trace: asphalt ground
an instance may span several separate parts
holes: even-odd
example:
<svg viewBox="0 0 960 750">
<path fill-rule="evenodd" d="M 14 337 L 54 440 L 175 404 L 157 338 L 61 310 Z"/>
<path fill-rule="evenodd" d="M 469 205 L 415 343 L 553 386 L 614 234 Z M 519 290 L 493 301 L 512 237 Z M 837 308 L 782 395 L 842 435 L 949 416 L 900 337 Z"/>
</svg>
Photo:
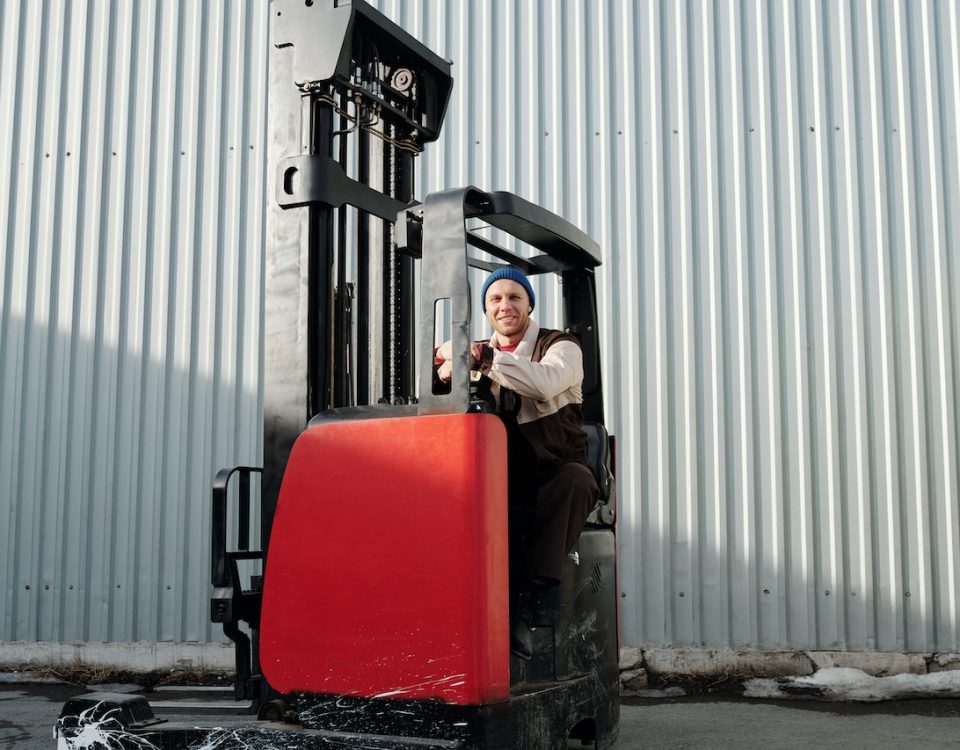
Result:
<svg viewBox="0 0 960 750">
<path fill-rule="evenodd" d="M 960 746 L 960 699 L 934 699 L 867 704 L 827 703 L 809 700 L 772 701 L 725 697 L 690 697 L 671 699 L 625 699 L 621 707 L 620 734 L 616 749 L 732 748 L 749 750 L 766 748 L 943 748 Z M 52 732 L 63 701 L 85 690 L 64 684 L 0 684 L 0 748 L 22 750 L 49 750 L 56 747 Z M 146 694 L 158 716 L 172 720 L 206 722 L 230 714 L 235 718 L 239 715 L 228 691 L 186 691 L 165 690 Z"/>
</svg>

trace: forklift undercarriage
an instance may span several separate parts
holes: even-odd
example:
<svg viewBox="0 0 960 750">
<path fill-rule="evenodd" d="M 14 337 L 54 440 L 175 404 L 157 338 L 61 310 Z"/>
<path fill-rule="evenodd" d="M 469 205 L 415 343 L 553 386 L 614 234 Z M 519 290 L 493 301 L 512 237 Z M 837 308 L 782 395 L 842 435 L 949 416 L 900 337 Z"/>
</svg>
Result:
<svg viewBox="0 0 960 750">
<path fill-rule="evenodd" d="M 614 444 L 604 427 L 594 270 L 600 263 L 597 243 L 563 219 L 510 193 L 461 188 L 429 194 L 421 205 L 413 199 L 413 159 L 440 131 L 452 83 L 450 65 L 363 2 L 274 0 L 270 74 L 270 153 L 276 187 L 269 207 L 266 251 L 264 467 L 239 466 L 219 471 L 213 486 L 211 618 L 236 645 L 235 699 L 250 702 L 251 717 L 190 725 L 159 720 L 144 697 L 91 692 L 66 702 L 55 730 L 60 748 L 212 749 L 218 748 L 516 748 L 609 747 L 616 738 L 619 719 Z M 535 613 L 533 657 L 528 661 L 510 654 L 506 431 L 479 383 L 470 377 L 471 279 L 505 265 L 560 280 L 563 329 L 578 338 L 584 355 L 583 407 L 588 457 L 601 494 L 556 586 Z M 434 379 L 435 346 L 451 339 L 454 376 L 448 386 Z"/>
</svg>

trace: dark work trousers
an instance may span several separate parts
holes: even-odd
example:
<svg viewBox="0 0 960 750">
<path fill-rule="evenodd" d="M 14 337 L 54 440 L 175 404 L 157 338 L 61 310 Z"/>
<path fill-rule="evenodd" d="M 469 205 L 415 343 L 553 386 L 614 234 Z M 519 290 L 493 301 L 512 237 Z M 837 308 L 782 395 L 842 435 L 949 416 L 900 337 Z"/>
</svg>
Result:
<svg viewBox="0 0 960 750">
<path fill-rule="evenodd" d="M 522 566 L 524 580 L 537 580 L 542 583 L 559 583 L 564 559 L 576 544 L 584 523 L 597 500 L 597 484 L 590 469 L 579 463 L 567 463 L 558 465 L 541 476 L 530 523 L 526 536 Z"/>
<path fill-rule="evenodd" d="M 598 489 L 591 470 L 584 464 L 570 462 L 558 464 L 538 474 L 532 464 L 509 465 L 510 486 L 509 507 L 511 579 L 520 582 L 536 582 L 542 585 L 550 585 L 560 582 L 565 557 L 572 550 L 597 499 Z"/>
</svg>

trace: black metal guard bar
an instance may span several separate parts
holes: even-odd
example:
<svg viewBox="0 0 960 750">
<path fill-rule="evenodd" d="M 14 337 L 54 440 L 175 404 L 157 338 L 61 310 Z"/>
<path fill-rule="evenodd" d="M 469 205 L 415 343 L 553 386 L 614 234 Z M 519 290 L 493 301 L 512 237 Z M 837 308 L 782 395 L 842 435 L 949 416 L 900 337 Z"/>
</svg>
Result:
<svg viewBox="0 0 960 750">
<path fill-rule="evenodd" d="M 528 275 L 594 268 L 601 264 L 599 244 L 571 223 L 547 210 L 508 192 L 483 193 L 471 187 L 471 194 L 477 196 L 464 208 L 463 219 L 476 218 L 543 252 L 530 258 L 525 258 L 465 228 L 466 243 L 514 266 Z M 399 211 L 396 220 L 397 241 L 400 249 L 415 257 L 422 256 L 422 230 L 417 220 L 423 216 L 423 206 L 409 206 Z M 495 265 L 471 258 L 470 264 L 480 268 L 495 268 Z"/>
<path fill-rule="evenodd" d="M 480 207 L 480 212 L 475 214 L 491 225 L 505 231 L 526 243 L 541 250 L 566 267 L 573 268 L 591 268 L 601 265 L 600 250 L 598 243 L 570 222 L 542 207 L 531 203 L 509 192 L 498 191 L 487 194 L 489 203 Z"/>
<path fill-rule="evenodd" d="M 261 551 L 249 552 L 250 520 L 251 511 L 250 480 L 250 473 L 262 473 L 262 467 L 237 466 L 221 469 L 216 475 L 212 490 L 212 506 L 211 581 L 215 588 L 225 587 L 231 585 L 227 562 L 229 556 L 239 559 L 257 559 L 263 555 Z M 237 547 L 241 552 L 227 553 L 227 522 L 228 488 L 231 477 L 239 472 L 238 523 L 238 540 Z"/>
<path fill-rule="evenodd" d="M 422 275 L 421 292 L 420 347 L 418 359 L 420 390 L 418 408 L 419 414 L 465 413 L 469 407 L 470 381 L 469 337 L 472 307 L 469 294 L 465 221 L 485 201 L 486 195 L 472 186 L 429 194 L 423 206 L 423 232 L 422 267 L 430 270 Z M 436 304 L 438 300 L 450 300 L 453 375 L 448 393 L 433 392 L 434 342 L 436 327 Z"/>
<path fill-rule="evenodd" d="M 348 177 L 339 163 L 325 154 L 306 154 L 286 158 L 279 164 L 276 178 L 277 190 L 276 199 L 278 204 L 286 209 L 320 203 L 339 208 L 348 204 L 388 221 L 393 221 L 400 210 L 406 208 L 406 204 Z"/>
<path fill-rule="evenodd" d="M 468 244 L 516 267 L 528 275 L 535 274 L 541 272 L 533 262 L 518 255 L 473 232 L 466 231 L 466 240 Z M 494 263 L 481 265 L 482 261 L 475 259 L 470 259 L 470 264 L 478 267 L 482 267 L 486 270 L 492 270 L 497 267 Z"/>
</svg>

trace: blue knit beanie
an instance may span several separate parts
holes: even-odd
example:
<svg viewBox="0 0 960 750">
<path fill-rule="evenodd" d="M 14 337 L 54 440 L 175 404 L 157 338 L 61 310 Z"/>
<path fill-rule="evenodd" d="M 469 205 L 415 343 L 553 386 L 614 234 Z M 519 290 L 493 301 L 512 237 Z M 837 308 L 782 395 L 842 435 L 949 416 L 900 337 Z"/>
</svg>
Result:
<svg viewBox="0 0 960 750">
<path fill-rule="evenodd" d="M 484 283 L 481 289 L 481 305 L 484 312 L 486 311 L 485 300 L 487 291 L 491 284 L 502 279 L 509 279 L 523 286 L 529 297 L 531 310 L 535 305 L 535 297 L 533 289 L 529 281 L 525 275 L 514 268 L 505 266 L 498 269 L 489 276 Z"/>
</svg>

